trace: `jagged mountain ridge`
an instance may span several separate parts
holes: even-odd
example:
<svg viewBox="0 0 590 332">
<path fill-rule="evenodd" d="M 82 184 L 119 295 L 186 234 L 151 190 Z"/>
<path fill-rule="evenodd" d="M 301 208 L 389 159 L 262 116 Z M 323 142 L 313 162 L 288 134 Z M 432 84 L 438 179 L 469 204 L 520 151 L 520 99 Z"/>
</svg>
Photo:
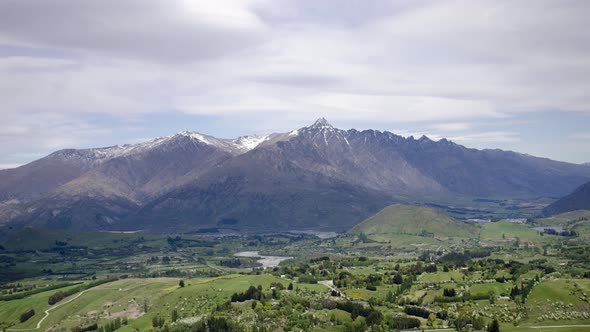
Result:
<svg viewBox="0 0 590 332">
<path fill-rule="evenodd" d="M 140 144 L 101 149 L 67 150 L 84 155 L 83 161 L 64 163 L 64 169 L 73 169 L 60 181 L 54 181 L 33 196 L 20 195 L 21 204 L 0 207 L 0 219 L 22 225 L 31 224 L 56 228 L 105 229 L 191 230 L 228 224 L 240 229 L 299 229 L 303 228 L 346 229 L 395 201 L 405 198 L 423 202 L 453 196 L 474 197 L 561 196 L 590 178 L 590 167 L 553 161 L 505 151 L 469 149 L 446 140 L 436 142 L 424 137 L 417 140 L 374 130 L 342 130 L 333 127 L 323 118 L 311 125 L 288 133 L 225 139 L 220 139 L 194 132 L 184 132 Z M 30 173 L 22 178 L 43 178 L 43 167 L 31 168 L 30 164 L 46 162 L 50 156 L 3 174 Z M 14 185 L 0 191 L 5 202 L 23 191 Z M 0 172 L 0 184 L 4 180 Z"/>
</svg>

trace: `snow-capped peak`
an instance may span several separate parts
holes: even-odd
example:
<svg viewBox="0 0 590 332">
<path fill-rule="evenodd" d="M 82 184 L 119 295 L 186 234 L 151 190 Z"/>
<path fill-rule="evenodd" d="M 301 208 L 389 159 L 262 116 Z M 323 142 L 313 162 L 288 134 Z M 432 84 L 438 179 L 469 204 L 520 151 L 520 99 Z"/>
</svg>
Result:
<svg viewBox="0 0 590 332">
<path fill-rule="evenodd" d="M 311 128 L 326 129 L 324 128 L 331 129 L 334 127 L 332 125 L 328 123 L 328 122 L 324 117 L 317 119 L 311 127 Z"/>
<path fill-rule="evenodd" d="M 178 135 L 189 137 L 197 140 L 209 145 L 216 145 L 214 141 L 215 140 L 211 137 L 204 135 L 201 134 L 197 132 L 185 131 L 183 131 L 178 133 Z"/>
<path fill-rule="evenodd" d="M 245 151 L 243 152 L 249 151 L 255 148 L 263 142 L 269 139 L 269 135 L 263 136 L 256 135 L 253 135 L 249 136 L 242 136 L 237 138 L 232 141 L 240 151 Z"/>
</svg>

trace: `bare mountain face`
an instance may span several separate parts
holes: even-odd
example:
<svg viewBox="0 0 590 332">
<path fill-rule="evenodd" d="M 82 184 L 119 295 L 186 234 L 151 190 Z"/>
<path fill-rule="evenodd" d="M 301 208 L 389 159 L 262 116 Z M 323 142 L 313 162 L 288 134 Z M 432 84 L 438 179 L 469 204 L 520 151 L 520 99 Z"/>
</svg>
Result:
<svg viewBox="0 0 590 332">
<path fill-rule="evenodd" d="M 590 182 L 589 182 L 582 185 L 577 188 L 571 193 L 558 200 L 545 208 L 542 212 L 546 215 L 554 215 L 572 211 L 581 210 L 590 210 Z"/>
<path fill-rule="evenodd" d="M 507 197 L 562 196 L 590 179 L 590 167 L 559 162 L 506 151 L 469 149 L 446 140 L 435 142 L 425 137 L 407 139 L 389 132 L 334 129 L 324 118 L 311 125 L 289 133 L 221 139 L 192 132 L 184 132 L 140 144 L 97 149 L 60 151 L 20 168 L 0 172 L 0 218 L 2 222 L 57 228 L 168 231 L 187 231 L 211 228 L 228 228 L 253 231 L 299 229 L 346 230 L 392 202 L 407 199 L 425 202 L 456 197 Z"/>
</svg>

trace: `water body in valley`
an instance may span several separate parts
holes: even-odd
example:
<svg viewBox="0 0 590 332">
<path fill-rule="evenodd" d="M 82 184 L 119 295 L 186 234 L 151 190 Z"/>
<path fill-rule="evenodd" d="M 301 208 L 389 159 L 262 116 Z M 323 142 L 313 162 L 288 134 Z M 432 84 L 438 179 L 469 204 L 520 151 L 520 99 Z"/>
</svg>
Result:
<svg viewBox="0 0 590 332">
<path fill-rule="evenodd" d="M 233 255 L 236 257 L 241 257 L 260 258 L 256 261 L 262 264 L 262 268 L 270 268 L 277 267 L 280 262 L 290 259 L 293 259 L 293 257 L 287 256 L 267 256 L 261 255 L 256 251 L 241 251 Z"/>
</svg>

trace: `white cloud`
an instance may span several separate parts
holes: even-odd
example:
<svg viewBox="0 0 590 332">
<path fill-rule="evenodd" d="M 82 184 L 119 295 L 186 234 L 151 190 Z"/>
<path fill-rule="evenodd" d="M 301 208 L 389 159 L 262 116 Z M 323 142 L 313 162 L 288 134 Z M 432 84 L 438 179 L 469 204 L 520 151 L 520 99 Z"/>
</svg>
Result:
<svg viewBox="0 0 590 332">
<path fill-rule="evenodd" d="M 590 133 L 586 132 L 583 132 L 579 133 L 575 133 L 571 135 L 570 134 L 571 139 L 576 140 L 581 140 L 585 141 L 586 140 L 590 140 Z"/>
<path fill-rule="evenodd" d="M 0 170 L 5 169 L 15 168 L 20 166 L 23 164 L 15 163 L 0 163 Z"/>
<path fill-rule="evenodd" d="M 516 142 L 521 141 L 519 134 L 514 132 L 498 131 L 493 131 L 487 132 L 476 133 L 458 136 L 450 137 L 450 140 L 466 144 L 477 143 L 499 143 Z"/>
<path fill-rule="evenodd" d="M 437 123 L 432 125 L 432 128 L 439 131 L 448 132 L 464 131 L 469 129 L 472 128 L 472 124 L 468 123 Z"/>
<path fill-rule="evenodd" d="M 14 127 L 35 131 L 43 143 L 43 149 L 93 141 L 82 131 L 59 133 L 74 127 L 102 130 L 101 126 L 80 119 L 79 114 L 106 114 L 130 121 L 147 113 L 173 111 L 224 119 L 248 118 L 255 129 L 284 130 L 322 115 L 335 122 L 398 125 L 418 122 L 429 137 L 447 137 L 466 144 L 478 142 L 519 143 L 522 135 L 501 127 L 480 129 L 477 124 L 493 120 L 497 123 L 536 111 L 590 113 L 590 99 L 587 88 L 590 83 L 590 30 L 585 28 L 590 2 L 521 1 L 517 2 L 478 1 L 445 1 L 379 2 L 288 0 L 275 1 L 251 0 L 92 1 L 60 0 L 45 2 L 0 0 L 0 93 L 3 121 Z M 23 133 L 5 131 L 4 136 L 22 149 L 38 149 Z M 10 56 L 4 56 L 4 44 L 14 48 Z M 0 153 L 15 153 L 0 142 Z M 43 130 L 37 124 L 46 118 L 51 119 Z"/>
<path fill-rule="evenodd" d="M 98 1 L 59 0 L 48 2 L 38 2 L 14 0 L 0 1 L 0 12 L 2 16 L 0 23 L 0 35 L 6 40 L 18 40 L 24 44 L 42 45 L 54 47 L 129 56 L 161 61 L 190 61 L 219 56 L 238 51 L 264 41 L 266 26 L 249 8 L 253 1 L 235 0 L 218 0 L 214 1 L 198 0 L 150 1 L 131 0 L 123 1 L 108 0 Z"/>
</svg>

